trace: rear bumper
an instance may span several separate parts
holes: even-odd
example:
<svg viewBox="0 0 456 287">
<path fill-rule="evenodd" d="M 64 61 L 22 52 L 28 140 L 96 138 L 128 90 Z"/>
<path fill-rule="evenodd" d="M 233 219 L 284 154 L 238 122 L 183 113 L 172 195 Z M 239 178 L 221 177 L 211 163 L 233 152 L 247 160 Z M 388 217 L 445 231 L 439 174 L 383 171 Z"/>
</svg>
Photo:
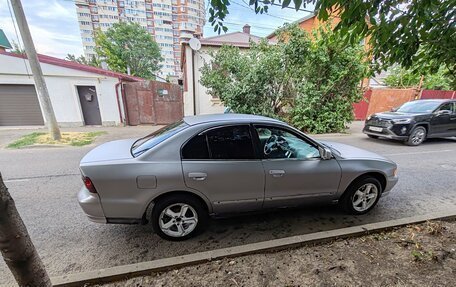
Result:
<svg viewBox="0 0 456 287">
<path fill-rule="evenodd" d="M 98 223 L 107 223 L 106 217 L 105 217 L 98 194 L 91 193 L 83 186 L 79 192 L 77 196 L 79 204 L 90 221 Z"/>
</svg>

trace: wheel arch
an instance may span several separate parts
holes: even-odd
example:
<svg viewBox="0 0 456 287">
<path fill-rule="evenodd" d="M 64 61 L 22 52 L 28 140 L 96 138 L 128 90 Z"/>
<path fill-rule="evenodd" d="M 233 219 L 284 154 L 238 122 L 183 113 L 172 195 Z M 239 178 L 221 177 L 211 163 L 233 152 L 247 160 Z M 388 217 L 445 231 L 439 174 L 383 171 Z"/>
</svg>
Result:
<svg viewBox="0 0 456 287">
<path fill-rule="evenodd" d="M 376 179 L 380 182 L 382 190 L 382 192 L 385 190 L 387 182 L 387 178 L 386 175 L 378 171 L 371 171 L 359 175 L 350 182 L 345 189 L 340 197 L 341 198 L 343 197 L 352 185 L 358 181 L 363 178 L 370 177 L 372 177 Z"/>
<path fill-rule="evenodd" d="M 426 137 L 429 133 L 430 129 L 430 124 L 427 122 L 419 122 L 415 124 L 411 130 L 412 131 L 417 127 L 424 127 L 426 130 Z"/>
<path fill-rule="evenodd" d="M 152 212 L 154 207 L 155 203 L 164 198 L 174 195 L 189 195 L 199 200 L 204 208 L 207 210 L 207 211 L 209 215 L 212 211 L 212 206 L 208 198 L 203 195 L 193 191 L 183 190 L 176 190 L 172 191 L 167 191 L 159 194 L 150 200 L 145 209 L 143 213 L 142 220 L 142 224 L 146 224 L 150 218 Z"/>
</svg>

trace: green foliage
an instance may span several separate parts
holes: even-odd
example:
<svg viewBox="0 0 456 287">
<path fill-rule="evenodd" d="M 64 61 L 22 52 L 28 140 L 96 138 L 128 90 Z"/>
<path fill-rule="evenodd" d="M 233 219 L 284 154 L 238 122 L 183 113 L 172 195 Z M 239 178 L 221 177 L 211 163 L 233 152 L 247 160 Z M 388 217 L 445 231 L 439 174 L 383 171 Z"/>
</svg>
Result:
<svg viewBox="0 0 456 287">
<path fill-rule="evenodd" d="M 94 56 L 93 56 L 90 58 L 86 58 L 86 57 L 82 55 L 78 57 L 72 54 L 67 54 L 66 58 L 65 58 L 66 60 L 76 62 L 81 64 L 88 65 L 96 67 L 100 67 L 101 65 L 100 61 Z"/>
<path fill-rule="evenodd" d="M 254 6 L 256 13 L 267 13 L 267 7 L 271 5 L 280 5 L 284 7 L 305 8 L 310 4 L 315 4 L 315 10 L 320 20 L 328 20 L 332 11 L 339 15 L 341 20 L 335 28 L 343 33 L 351 43 L 355 43 L 358 37 L 369 37 L 373 58 L 378 65 L 377 70 L 384 69 L 388 66 L 398 64 L 407 68 L 417 64 L 434 74 L 443 63 L 452 75 L 456 74 L 456 28 L 455 21 L 456 17 L 455 0 L 392 0 L 388 1 L 344 0 L 294 0 L 293 4 L 288 0 L 249 0 L 249 5 Z M 229 0 L 210 0 L 210 21 L 219 33 L 223 28 L 223 20 L 229 12 Z"/>
<path fill-rule="evenodd" d="M 149 33 L 137 23 L 120 22 L 115 24 L 104 33 L 100 30 L 96 32 L 95 38 L 96 46 L 96 52 L 100 58 L 105 58 L 110 69 L 117 72 L 127 73 L 127 65 L 130 69 L 131 75 L 150 79 L 155 79 L 155 74 L 160 68 L 159 63 L 162 59 L 159 48 L 157 44 Z"/>
<path fill-rule="evenodd" d="M 420 82 L 421 74 L 416 70 L 412 68 L 408 69 L 398 66 L 393 66 L 389 71 L 389 75 L 385 78 L 385 82 L 389 87 L 398 88 L 418 87 Z M 439 90 L 449 90 L 456 89 L 454 76 L 450 75 L 448 70 L 442 65 L 439 70 L 435 73 L 429 74 L 424 74 L 423 84 L 422 88 L 426 89 Z"/>
<path fill-rule="evenodd" d="M 249 51 L 242 51 L 237 48 L 225 46 L 213 55 L 213 62 L 205 64 L 202 70 L 201 82 L 212 96 L 220 98 L 224 104 L 235 112 L 257 114 L 280 118 L 290 121 L 297 127 L 303 130 L 316 133 L 345 131 L 345 124 L 352 120 L 353 114 L 352 103 L 359 101 L 361 97 L 360 82 L 367 73 L 367 66 L 364 62 L 365 56 L 363 49 L 359 45 L 347 46 L 340 36 L 329 29 L 321 29 L 315 32 L 311 38 L 306 32 L 294 26 L 285 29 L 276 45 L 270 45 L 265 42 L 257 44 L 252 43 Z"/>
<path fill-rule="evenodd" d="M 299 74 L 301 79 L 297 86 L 298 94 L 292 113 L 292 121 L 295 126 L 303 130 L 314 133 L 344 132 L 347 124 L 353 120 L 353 103 L 361 101 L 362 93 L 360 86 L 362 79 L 369 74 L 368 65 L 365 61 L 366 57 L 363 47 L 357 43 L 349 46 L 338 33 L 334 33 L 327 27 L 322 27 L 317 31 L 313 32 L 313 41 L 308 41 L 305 36 L 305 32 L 300 29 L 294 29 L 290 35 L 289 44 L 289 57 L 294 64 L 293 72 Z M 301 49 L 307 45 L 307 51 Z"/>
<path fill-rule="evenodd" d="M 89 132 L 84 134 L 84 136 L 78 138 L 72 139 L 69 141 L 69 145 L 74 146 L 84 146 L 92 143 L 95 139 L 97 137 L 101 135 L 107 134 L 107 132 L 103 131 L 98 131 L 96 132 Z"/>
<path fill-rule="evenodd" d="M 6 147 L 9 148 L 16 149 L 21 148 L 27 146 L 33 145 L 36 141 L 39 136 L 44 135 L 45 135 L 45 133 L 39 132 L 35 132 L 30 134 L 29 134 L 22 137 L 12 143 L 11 143 Z"/>
<path fill-rule="evenodd" d="M 230 107 L 234 111 L 240 113 L 258 114 L 275 117 L 279 115 L 285 102 L 285 98 L 294 96 L 293 91 L 289 89 L 290 81 L 288 72 L 285 68 L 286 63 L 283 58 L 283 45 L 273 46 L 264 42 L 257 44 L 252 43 L 251 49 L 247 52 L 241 52 L 237 47 L 223 46 L 214 56 L 214 61 L 210 64 L 206 64 L 202 69 L 202 74 L 201 83 L 208 88 L 211 95 L 220 98 L 226 106 Z"/>
</svg>

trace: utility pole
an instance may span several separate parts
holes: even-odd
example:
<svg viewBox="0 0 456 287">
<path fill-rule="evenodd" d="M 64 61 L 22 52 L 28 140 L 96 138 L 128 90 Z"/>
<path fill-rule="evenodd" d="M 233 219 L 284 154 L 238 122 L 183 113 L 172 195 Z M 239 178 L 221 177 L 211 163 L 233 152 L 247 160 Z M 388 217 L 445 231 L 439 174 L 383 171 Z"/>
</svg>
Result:
<svg viewBox="0 0 456 287">
<path fill-rule="evenodd" d="M 46 124 L 53 139 L 56 140 L 61 140 L 61 135 L 60 130 L 56 120 L 52 105 L 42 71 L 34 45 L 27 22 L 25 16 L 22 5 L 20 0 L 11 0 L 12 6 L 19 29 L 26 53 L 32 72 L 39 101 L 45 117 Z"/>
</svg>

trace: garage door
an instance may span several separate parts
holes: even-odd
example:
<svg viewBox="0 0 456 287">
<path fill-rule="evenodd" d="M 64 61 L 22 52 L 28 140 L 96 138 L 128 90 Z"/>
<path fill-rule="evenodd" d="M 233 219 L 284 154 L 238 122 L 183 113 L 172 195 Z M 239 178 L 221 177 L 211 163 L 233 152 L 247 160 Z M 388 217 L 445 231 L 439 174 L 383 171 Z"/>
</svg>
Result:
<svg viewBox="0 0 456 287">
<path fill-rule="evenodd" d="M 0 126 L 15 126 L 38 125 L 44 125 L 44 123 L 40 107 L 34 86 L 32 85 L 6 85 L 0 84 Z"/>
</svg>

